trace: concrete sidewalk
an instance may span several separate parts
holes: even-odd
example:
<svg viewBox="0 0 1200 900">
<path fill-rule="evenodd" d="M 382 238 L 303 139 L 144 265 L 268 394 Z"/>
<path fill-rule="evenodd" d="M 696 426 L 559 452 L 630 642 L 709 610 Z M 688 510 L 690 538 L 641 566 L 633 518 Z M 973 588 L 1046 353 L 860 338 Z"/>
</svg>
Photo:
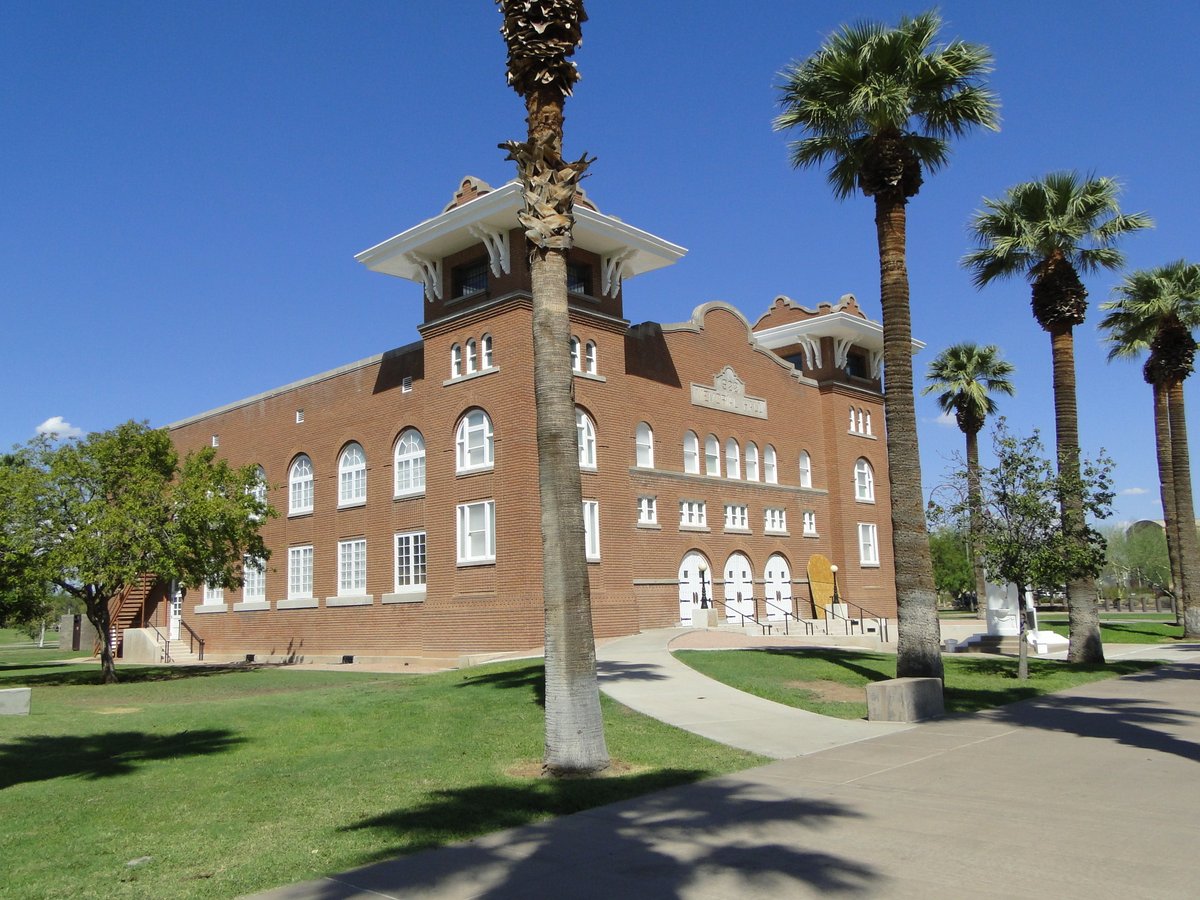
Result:
<svg viewBox="0 0 1200 900">
<path fill-rule="evenodd" d="M 261 900 L 347 900 L 351 898 L 695 898 L 812 897 L 832 893 L 901 898 L 1048 896 L 1071 898 L 1196 897 L 1194 835 L 1200 816 L 1200 664 L 1179 662 L 1149 673 L 1103 681 L 992 711 L 926 723 L 718 778 L 262 894 Z M 648 665 L 635 645 L 601 653 L 612 688 L 638 674 L 624 667 Z"/>
</svg>

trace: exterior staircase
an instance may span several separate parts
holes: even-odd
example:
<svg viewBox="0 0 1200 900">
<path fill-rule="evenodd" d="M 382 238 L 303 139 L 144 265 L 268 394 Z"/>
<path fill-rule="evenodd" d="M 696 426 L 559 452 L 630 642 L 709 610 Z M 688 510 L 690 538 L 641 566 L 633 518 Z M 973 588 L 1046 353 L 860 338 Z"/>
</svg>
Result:
<svg viewBox="0 0 1200 900">
<path fill-rule="evenodd" d="M 157 580 L 153 575 L 143 575 L 132 585 L 127 587 L 110 602 L 110 629 L 109 640 L 114 656 L 119 656 L 123 634 L 126 629 L 144 626 L 147 604 L 156 588 Z M 98 644 L 94 651 L 99 652 Z"/>
</svg>

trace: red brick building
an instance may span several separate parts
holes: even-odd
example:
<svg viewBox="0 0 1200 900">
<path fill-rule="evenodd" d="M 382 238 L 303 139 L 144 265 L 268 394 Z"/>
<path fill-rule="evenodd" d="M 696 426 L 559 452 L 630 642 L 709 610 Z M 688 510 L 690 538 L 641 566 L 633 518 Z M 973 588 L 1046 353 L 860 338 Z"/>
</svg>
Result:
<svg viewBox="0 0 1200 900">
<path fill-rule="evenodd" d="M 205 641 L 207 658 L 457 657 L 540 647 L 542 640 L 539 518 L 533 392 L 530 279 L 515 182 L 494 189 L 469 177 L 444 212 L 358 255 L 369 269 L 422 283 L 425 307 L 419 341 L 174 423 L 170 433 L 181 451 L 213 444 L 231 463 L 260 465 L 268 498 L 281 515 L 263 524 L 272 559 L 237 592 L 192 587 L 173 613 Z M 849 296 L 809 311 L 782 296 L 753 324 L 724 302 L 703 304 L 686 323 L 630 325 L 623 317 L 623 286 L 631 277 L 676 262 L 684 250 L 605 214 L 580 198 L 569 268 L 575 388 L 595 631 L 602 638 L 690 620 L 694 595 L 715 595 L 728 617 L 743 611 L 765 621 L 790 613 L 812 616 L 806 566 L 818 554 L 839 566 L 839 594 L 879 615 L 895 615 L 887 468 L 880 380 L 882 333 Z M 172 615 L 165 603 L 146 613 L 162 628 Z"/>
</svg>

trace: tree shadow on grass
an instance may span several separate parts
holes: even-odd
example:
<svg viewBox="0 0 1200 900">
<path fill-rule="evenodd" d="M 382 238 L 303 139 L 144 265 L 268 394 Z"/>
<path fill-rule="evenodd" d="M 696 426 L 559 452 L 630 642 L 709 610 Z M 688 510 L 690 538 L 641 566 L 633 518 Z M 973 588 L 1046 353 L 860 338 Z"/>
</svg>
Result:
<svg viewBox="0 0 1200 900">
<path fill-rule="evenodd" d="M 538 781 L 527 785 L 477 786 L 438 792 L 423 806 L 367 819 L 345 829 L 374 831 L 397 842 L 372 855 L 377 859 L 500 829 L 517 829 L 382 863 L 337 876 L 321 885 L 312 896 L 332 900 L 374 891 L 389 896 L 466 896 L 492 898 L 543 896 L 630 896 L 679 897 L 701 885 L 733 895 L 787 896 L 800 882 L 822 891 L 871 894 L 879 875 L 869 864 L 809 847 L 827 844 L 817 834 L 836 818 L 860 815 L 840 804 L 826 800 L 783 797 L 758 785 L 715 780 L 664 791 L 659 788 L 695 782 L 703 773 L 687 770 L 667 770 L 620 778 Z M 533 825 L 525 824 L 547 814 L 558 815 L 623 800 L 602 808 Z"/>
<path fill-rule="evenodd" d="M 173 681 L 246 671 L 249 667 L 243 664 L 227 665 L 175 666 L 117 666 L 118 684 L 132 684 Z M 102 685 L 102 674 L 98 664 L 83 666 L 76 664 L 61 664 L 59 670 L 27 675 L 19 673 L 32 667 L 15 667 L 14 671 L 8 673 L 5 667 L 0 667 L 0 683 L 6 682 L 15 686 L 59 686 Z"/>
<path fill-rule="evenodd" d="M 821 659 L 845 669 L 863 678 L 869 682 L 887 680 L 895 676 L 861 664 L 863 659 L 890 663 L 894 674 L 894 658 L 879 653 L 856 651 L 845 651 L 833 649 L 787 648 L 755 648 L 753 652 L 760 652 L 809 659 Z"/>
<path fill-rule="evenodd" d="M 543 708 L 545 704 L 545 683 L 543 663 L 539 660 L 523 667 L 495 671 L 464 674 L 456 687 L 462 688 L 473 687 L 490 687 L 504 689 L 527 689 L 532 690 L 536 703 Z"/>
<path fill-rule="evenodd" d="M 0 746 L 0 790 L 17 784 L 76 776 L 92 780 L 128 775 L 147 762 L 184 756 L 200 756 L 226 752 L 245 741 L 226 729 L 207 729 L 169 734 L 158 734 L 139 731 L 108 732 L 99 734 L 55 736 L 37 735 L 20 737 Z"/>
</svg>

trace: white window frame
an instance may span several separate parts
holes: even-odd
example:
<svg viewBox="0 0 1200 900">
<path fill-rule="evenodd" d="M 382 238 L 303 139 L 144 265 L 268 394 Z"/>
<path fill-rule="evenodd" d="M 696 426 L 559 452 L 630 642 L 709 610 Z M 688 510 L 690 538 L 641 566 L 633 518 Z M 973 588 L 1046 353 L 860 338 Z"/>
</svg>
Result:
<svg viewBox="0 0 1200 900">
<path fill-rule="evenodd" d="M 585 346 L 585 356 L 584 363 L 587 373 L 594 375 L 598 372 L 597 346 L 595 342 L 589 340 Z"/>
<path fill-rule="evenodd" d="M 706 501 L 680 500 L 680 528 L 707 528 L 706 509 Z"/>
<path fill-rule="evenodd" d="M 224 603 L 224 590 L 221 586 L 206 582 L 203 588 L 203 599 L 202 601 L 204 605 L 215 605 Z"/>
<path fill-rule="evenodd" d="M 640 422 L 637 427 L 635 433 L 635 465 L 639 468 L 654 468 L 654 461 L 653 429 L 647 422 Z"/>
<path fill-rule="evenodd" d="M 787 533 L 786 509 L 777 507 L 766 507 L 764 510 L 764 533 Z"/>
<path fill-rule="evenodd" d="M 736 439 L 731 437 L 726 440 L 725 449 L 726 477 L 732 479 L 741 480 L 741 454 L 740 447 Z"/>
<path fill-rule="evenodd" d="M 338 507 L 361 505 L 367 501 L 366 489 L 367 467 L 365 452 L 360 444 L 353 442 L 345 447 L 339 457 L 338 467 L 339 489 Z M 351 456 L 356 453 L 357 460 Z"/>
<path fill-rule="evenodd" d="M 599 513 L 599 502 L 595 500 L 583 500 L 582 508 L 585 531 L 585 553 L 588 561 L 600 561 L 600 536 Z"/>
<path fill-rule="evenodd" d="M 595 423 L 582 407 L 577 407 L 575 412 L 580 469 L 593 470 L 597 469 L 597 439 Z"/>
<path fill-rule="evenodd" d="M 705 474 L 710 477 L 719 477 L 721 473 L 721 456 L 720 443 L 718 439 L 715 435 L 710 433 L 705 439 Z"/>
<path fill-rule="evenodd" d="M 313 545 L 302 545 L 288 548 L 288 600 L 307 600 L 313 598 Z"/>
<path fill-rule="evenodd" d="M 650 496 L 639 496 L 637 502 L 637 525 L 657 525 L 657 500 L 656 496 Z"/>
<path fill-rule="evenodd" d="M 289 515 L 311 513 L 314 508 L 314 471 L 310 457 L 306 454 L 299 454 L 289 468 Z"/>
<path fill-rule="evenodd" d="M 743 504 L 725 504 L 725 530 L 749 530 L 748 506 Z"/>
<path fill-rule="evenodd" d="M 759 454 L 757 445 L 753 442 L 749 442 L 746 447 L 745 456 L 745 476 L 747 481 L 758 482 L 760 477 L 759 468 Z"/>
<path fill-rule="evenodd" d="M 491 369 L 493 366 L 493 340 L 491 334 L 484 334 L 481 339 L 480 344 L 480 365 L 481 369 Z"/>
<path fill-rule="evenodd" d="M 764 448 L 763 457 L 764 482 L 768 484 L 778 484 L 778 478 L 777 455 L 774 446 L 768 443 Z"/>
<path fill-rule="evenodd" d="M 570 355 L 572 371 L 577 373 L 582 372 L 581 343 L 578 337 L 572 336 L 570 340 Z"/>
<path fill-rule="evenodd" d="M 803 535 L 817 535 L 816 515 L 815 511 L 809 510 L 805 510 L 802 515 L 803 527 Z"/>
<path fill-rule="evenodd" d="M 463 374 L 462 361 L 462 348 L 457 342 L 451 346 L 451 379 L 461 378 Z"/>
<path fill-rule="evenodd" d="M 361 596 L 366 595 L 367 545 L 365 537 L 338 541 L 338 597 Z"/>
<path fill-rule="evenodd" d="M 490 469 L 494 464 L 494 434 L 490 417 L 483 409 L 476 408 L 469 411 L 460 419 L 456 432 L 456 472 L 465 473 Z M 478 461 L 474 460 L 475 455 L 479 457 Z"/>
<path fill-rule="evenodd" d="M 401 432 L 394 449 L 394 497 L 402 497 L 423 494 L 426 486 L 426 451 L 423 435 L 417 428 L 408 428 Z"/>
<path fill-rule="evenodd" d="M 427 586 L 427 540 L 425 531 L 395 533 L 393 542 L 394 558 L 394 593 L 413 593 L 424 592 Z"/>
<path fill-rule="evenodd" d="M 799 472 L 800 486 L 806 488 L 812 488 L 812 476 L 811 455 L 805 450 L 801 450 L 799 456 Z"/>
<path fill-rule="evenodd" d="M 495 500 L 488 499 L 469 503 L 459 504 L 457 508 L 457 562 L 461 565 L 467 564 L 490 563 L 495 561 Z M 473 540 L 475 535 L 479 535 L 479 541 Z"/>
<path fill-rule="evenodd" d="M 266 593 L 265 565 L 263 560 L 247 555 L 243 556 L 243 586 L 242 590 L 243 602 L 258 602 L 265 601 Z"/>
<path fill-rule="evenodd" d="M 880 566 L 878 546 L 877 526 L 873 523 L 858 523 L 857 527 L 860 558 L 860 564 L 864 566 Z"/>
<path fill-rule="evenodd" d="M 466 374 L 472 374 L 477 371 L 478 353 L 478 346 L 475 338 L 469 338 L 465 343 L 465 370 Z"/>
<path fill-rule="evenodd" d="M 854 471 L 855 487 L 855 501 L 872 503 L 875 501 L 873 468 L 868 460 L 864 457 L 860 457 L 856 462 Z"/>
<path fill-rule="evenodd" d="M 852 405 L 849 409 L 849 433 L 856 433 L 856 413 L 855 409 Z"/>
<path fill-rule="evenodd" d="M 684 434 L 683 447 L 684 473 L 689 474 L 700 474 L 700 452 L 698 435 L 694 431 L 688 430 Z"/>
</svg>

